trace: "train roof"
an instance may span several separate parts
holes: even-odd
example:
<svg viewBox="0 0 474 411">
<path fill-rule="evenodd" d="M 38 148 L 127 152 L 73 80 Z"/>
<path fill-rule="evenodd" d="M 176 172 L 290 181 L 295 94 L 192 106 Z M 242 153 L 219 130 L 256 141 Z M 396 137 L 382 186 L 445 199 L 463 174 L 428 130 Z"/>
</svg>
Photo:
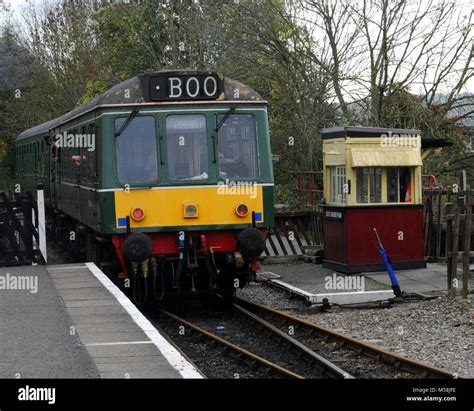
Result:
<svg viewBox="0 0 474 411">
<path fill-rule="evenodd" d="M 109 106 L 142 104 L 146 105 L 196 103 L 205 101 L 210 102 L 264 102 L 261 96 L 248 86 L 227 77 L 222 72 L 206 71 L 174 70 L 161 70 L 163 71 L 145 73 L 126 80 L 114 86 L 102 94 L 96 97 L 89 102 L 74 109 L 56 118 L 21 132 L 17 137 L 16 141 L 43 134 L 48 134 L 50 130 L 73 119 L 96 109 Z M 160 88 L 159 84 L 163 84 L 163 79 L 168 79 L 174 76 L 184 82 L 190 78 L 201 79 L 211 77 L 216 80 L 216 97 L 175 99 L 163 98 L 156 94 Z"/>
</svg>

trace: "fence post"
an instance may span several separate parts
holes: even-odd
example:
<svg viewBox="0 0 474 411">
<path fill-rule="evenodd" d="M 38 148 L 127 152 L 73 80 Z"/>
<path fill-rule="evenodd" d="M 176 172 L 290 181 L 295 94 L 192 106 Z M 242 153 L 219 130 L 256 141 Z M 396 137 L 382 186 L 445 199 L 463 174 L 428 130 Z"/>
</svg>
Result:
<svg viewBox="0 0 474 411">
<path fill-rule="evenodd" d="M 466 170 L 461 170 L 460 173 L 459 182 L 460 180 L 460 188 L 462 192 L 466 192 L 465 191 L 467 188 L 467 174 Z"/>
<path fill-rule="evenodd" d="M 452 188 L 448 187 L 447 192 L 447 201 L 445 205 L 446 217 L 446 233 L 445 254 L 447 265 L 447 290 L 449 290 L 451 285 L 452 273 L 452 255 L 450 255 L 452 248 L 453 242 L 452 244 L 453 230 L 453 216 L 451 215 L 452 211 L 452 203 L 450 202 L 451 198 L 451 189 Z"/>
<path fill-rule="evenodd" d="M 443 190 L 442 186 L 439 186 L 438 191 L 438 201 L 437 218 L 436 239 L 436 259 L 438 262 L 441 254 L 441 218 L 442 198 Z"/>
<path fill-rule="evenodd" d="M 424 241 L 424 256 L 431 256 L 430 252 L 431 244 L 431 230 L 432 218 L 432 214 L 433 206 L 432 208 L 433 198 L 433 187 L 430 187 L 429 195 L 425 209 L 426 215 L 425 214 Z"/>
<path fill-rule="evenodd" d="M 451 283 L 449 289 L 448 289 L 450 297 L 455 297 L 457 292 L 457 283 L 458 285 L 457 276 L 457 270 L 459 251 L 459 241 L 460 221 L 461 207 L 462 209 L 461 200 L 463 203 L 463 198 L 458 194 L 457 204 L 452 225 L 452 249 L 451 272 Z"/>
<path fill-rule="evenodd" d="M 45 213 L 44 192 L 42 184 L 37 184 L 37 198 L 38 220 L 39 247 L 41 252 L 44 259 L 45 263 L 47 263 L 47 253 L 46 232 Z"/>
<path fill-rule="evenodd" d="M 463 265 L 463 275 L 462 298 L 467 300 L 469 279 L 469 274 L 471 239 L 472 217 L 472 206 L 470 198 L 470 187 L 467 187 L 465 194 L 465 202 L 466 208 L 464 230 L 465 228 L 464 242 Z"/>
</svg>

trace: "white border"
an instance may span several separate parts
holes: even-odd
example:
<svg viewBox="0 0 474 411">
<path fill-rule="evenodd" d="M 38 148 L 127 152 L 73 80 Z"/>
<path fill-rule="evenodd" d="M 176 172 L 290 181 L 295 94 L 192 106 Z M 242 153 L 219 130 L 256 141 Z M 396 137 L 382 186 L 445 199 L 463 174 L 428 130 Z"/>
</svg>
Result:
<svg viewBox="0 0 474 411">
<path fill-rule="evenodd" d="M 203 377 L 196 369 L 196 368 L 183 357 L 181 353 L 174 348 L 158 331 L 150 322 L 122 292 L 95 264 L 90 262 L 85 264 L 89 270 L 115 298 L 129 314 L 133 320 L 144 332 L 150 339 L 153 344 L 157 347 L 172 367 L 178 371 L 183 378 L 203 379 Z"/>
<path fill-rule="evenodd" d="M 325 298 L 327 298 L 329 302 L 343 305 L 347 304 L 366 303 L 390 299 L 395 297 L 393 290 L 352 291 L 348 292 L 324 293 L 314 294 L 300 288 L 296 287 L 281 280 L 275 279 L 269 279 L 268 281 L 295 294 L 297 294 L 303 297 L 309 302 L 313 304 L 318 304 L 323 303 Z"/>
<path fill-rule="evenodd" d="M 47 263 L 47 252 L 46 233 L 45 210 L 44 189 L 37 189 L 37 198 L 38 220 L 39 246 L 41 252 L 46 263 Z M 34 220 L 33 223 L 34 225 Z"/>
</svg>

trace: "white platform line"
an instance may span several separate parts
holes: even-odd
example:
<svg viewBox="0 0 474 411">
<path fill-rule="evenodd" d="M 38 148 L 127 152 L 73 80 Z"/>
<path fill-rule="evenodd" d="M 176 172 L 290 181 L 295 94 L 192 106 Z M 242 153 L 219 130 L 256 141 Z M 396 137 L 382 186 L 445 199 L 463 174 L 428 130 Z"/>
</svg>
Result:
<svg viewBox="0 0 474 411">
<path fill-rule="evenodd" d="M 105 346 L 124 345 L 128 345 L 147 344 L 153 344 L 153 341 L 149 340 L 145 341 L 139 341 L 119 342 L 114 342 L 94 343 L 89 343 L 83 345 L 85 346 Z"/>
<path fill-rule="evenodd" d="M 91 272 L 111 293 L 127 312 L 135 322 L 144 332 L 156 346 L 173 368 L 174 368 L 181 374 L 183 378 L 188 378 L 203 379 L 202 375 L 197 371 L 195 367 L 184 358 L 181 353 L 174 348 L 158 331 L 150 322 L 122 292 L 94 263 L 86 263 L 86 265 Z"/>
<path fill-rule="evenodd" d="M 314 294 L 308 292 L 300 288 L 294 286 L 283 281 L 276 279 L 270 279 L 269 281 L 279 286 L 287 289 L 296 294 L 300 295 L 304 297 L 310 301 Z"/>
<path fill-rule="evenodd" d="M 67 270 L 76 269 L 81 269 L 85 268 L 85 265 L 81 265 L 83 266 L 64 267 L 47 267 L 47 270 L 49 271 L 62 270 L 60 271 Z"/>
</svg>

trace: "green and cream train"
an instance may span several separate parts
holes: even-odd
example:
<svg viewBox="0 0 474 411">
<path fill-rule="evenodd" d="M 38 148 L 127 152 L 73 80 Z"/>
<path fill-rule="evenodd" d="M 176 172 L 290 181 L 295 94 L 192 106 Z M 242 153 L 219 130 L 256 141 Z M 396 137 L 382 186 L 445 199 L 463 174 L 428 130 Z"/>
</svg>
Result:
<svg viewBox="0 0 474 411">
<path fill-rule="evenodd" d="M 16 139 L 16 178 L 23 192 L 34 191 L 39 183 L 44 187 L 49 232 L 69 245 L 79 259 L 97 262 L 107 274 L 123 280 L 128 278 L 137 299 L 144 300 L 152 290 L 158 300 L 168 295 L 217 292 L 231 296 L 236 287 L 242 287 L 255 275 L 257 259 L 265 247 L 265 238 L 273 222 L 273 176 L 266 103 L 254 90 L 217 72 L 162 71 L 143 74 L 120 83 L 88 103 L 52 120 L 22 132 Z"/>
</svg>

